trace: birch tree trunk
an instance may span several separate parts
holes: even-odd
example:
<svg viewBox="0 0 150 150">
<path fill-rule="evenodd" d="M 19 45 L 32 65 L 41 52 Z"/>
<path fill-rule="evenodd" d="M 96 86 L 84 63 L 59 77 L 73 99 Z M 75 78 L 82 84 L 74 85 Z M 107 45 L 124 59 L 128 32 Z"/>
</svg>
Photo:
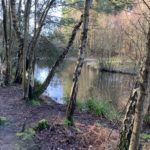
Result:
<svg viewBox="0 0 150 150">
<path fill-rule="evenodd" d="M 138 150 L 139 146 L 140 133 L 142 124 L 144 111 L 143 110 L 144 102 L 146 97 L 148 82 L 148 77 L 150 69 L 150 27 L 148 32 L 147 39 L 147 53 L 145 62 L 143 62 L 140 72 L 137 79 L 135 87 L 132 92 L 134 96 L 130 96 L 133 97 L 129 99 L 129 103 L 125 117 L 123 125 L 123 129 L 121 132 L 120 142 L 119 146 L 119 150 Z"/>
<path fill-rule="evenodd" d="M 146 59 L 141 70 L 141 75 L 139 89 L 139 98 L 138 98 L 136 107 L 135 111 L 135 115 L 133 127 L 130 143 L 129 148 L 129 150 L 138 150 L 139 146 L 140 134 L 143 120 L 144 114 L 144 108 L 143 110 L 145 100 L 147 93 L 148 82 L 148 78 L 150 70 L 150 26 L 149 29 L 147 37 L 147 52 Z"/>
<path fill-rule="evenodd" d="M 73 30 L 70 38 L 68 42 L 67 46 L 64 50 L 62 54 L 59 56 L 54 65 L 53 65 L 51 70 L 50 70 L 48 75 L 46 79 L 42 85 L 34 92 L 34 97 L 38 97 L 45 91 L 52 79 L 56 71 L 56 70 L 63 61 L 65 57 L 69 51 L 71 47 L 72 46 L 76 36 L 77 32 L 79 29 L 83 21 L 83 16 L 82 14 L 79 22 L 79 23 L 76 24 Z"/>
<path fill-rule="evenodd" d="M 68 121 L 69 121 L 68 125 L 73 125 L 73 115 L 75 110 L 76 100 L 78 89 L 79 79 L 81 72 L 83 64 L 84 64 L 85 52 L 87 40 L 88 29 L 89 21 L 89 12 L 91 7 L 92 1 L 93 0 L 85 0 L 85 5 L 83 19 L 83 26 L 81 38 L 81 44 L 79 50 L 79 54 L 77 63 L 74 73 L 73 82 L 70 96 L 70 100 L 67 108 L 66 116 Z"/>
</svg>

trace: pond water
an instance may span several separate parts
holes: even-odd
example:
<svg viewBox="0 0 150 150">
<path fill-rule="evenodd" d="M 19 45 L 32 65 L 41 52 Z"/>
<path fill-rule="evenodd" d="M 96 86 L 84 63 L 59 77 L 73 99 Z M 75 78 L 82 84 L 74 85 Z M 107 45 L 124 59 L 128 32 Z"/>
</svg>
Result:
<svg viewBox="0 0 150 150">
<path fill-rule="evenodd" d="M 97 70 L 91 68 L 85 64 L 84 64 L 81 75 L 79 84 L 79 88 L 77 97 L 78 99 L 83 101 L 89 98 L 90 97 L 94 97 L 99 100 L 106 100 L 111 102 L 120 108 L 124 107 L 126 104 L 130 94 L 130 92 L 132 88 L 134 80 L 134 76 L 127 75 L 121 74 L 106 73 L 102 73 Z M 72 61 L 69 61 L 65 63 L 65 64 L 56 74 L 46 90 L 44 94 L 53 98 L 56 102 L 60 103 L 64 103 L 64 98 L 69 96 L 72 84 L 72 79 L 73 73 L 76 63 Z M 36 65 L 35 70 L 35 79 L 42 83 L 45 79 L 46 78 L 49 71 L 49 68 L 44 65 Z"/>
</svg>

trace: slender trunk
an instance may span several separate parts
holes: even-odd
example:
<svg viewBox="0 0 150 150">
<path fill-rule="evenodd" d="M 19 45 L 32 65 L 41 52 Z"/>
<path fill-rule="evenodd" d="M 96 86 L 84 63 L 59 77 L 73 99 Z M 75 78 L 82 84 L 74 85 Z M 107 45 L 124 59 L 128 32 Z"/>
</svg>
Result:
<svg viewBox="0 0 150 150">
<path fill-rule="evenodd" d="M 66 114 L 67 119 L 69 122 L 68 126 L 69 125 L 73 125 L 73 116 L 75 109 L 76 102 L 76 98 L 78 90 L 79 79 L 81 72 L 82 67 L 84 62 L 85 55 L 85 51 L 87 40 L 88 29 L 89 21 L 89 11 L 91 7 L 92 1 L 90 0 L 85 0 L 85 6 L 83 20 L 83 29 L 81 39 L 81 44 L 79 50 L 79 54 L 78 58 L 77 65 L 74 72 L 73 83 L 71 91 L 70 99 Z"/>
<path fill-rule="evenodd" d="M 24 99 L 26 99 L 27 95 L 25 95 L 29 92 L 26 90 L 29 90 L 25 87 L 27 87 L 26 82 L 26 54 L 28 46 L 28 41 L 29 27 L 29 18 L 31 6 L 32 0 L 27 0 L 25 8 L 24 21 L 24 42 L 23 57 L 23 83 L 24 95 Z"/>
<path fill-rule="evenodd" d="M 18 22 L 18 26 L 20 30 L 21 28 L 22 16 L 21 17 L 22 5 L 22 0 L 19 0 L 18 11 L 17 10 Z"/>
<path fill-rule="evenodd" d="M 6 52 L 6 58 L 5 56 L 6 60 L 6 67 L 5 82 L 4 80 L 5 85 L 9 85 L 10 83 L 10 52 L 8 38 L 8 30 L 7 26 L 8 22 L 7 23 L 8 17 L 7 13 L 8 15 L 7 6 L 7 5 L 4 0 L 2 0 L 3 15 L 3 21 L 4 35 L 5 46 Z"/>
<path fill-rule="evenodd" d="M 139 137 L 141 129 L 141 126 L 143 118 L 143 109 L 144 101 L 146 97 L 147 88 L 148 84 L 148 76 L 150 68 L 149 69 L 150 65 L 150 27 L 147 38 L 148 37 L 147 47 L 147 51 L 146 60 L 142 66 L 138 77 L 136 83 L 135 87 L 132 92 L 134 96 L 135 97 L 131 96 L 132 98 L 129 99 L 129 103 L 123 124 L 123 129 L 121 132 L 120 142 L 119 146 L 119 150 L 137 150 L 139 146 Z"/>
<path fill-rule="evenodd" d="M 31 83 L 33 83 L 32 79 L 33 81 L 32 76 L 34 75 L 33 71 L 34 65 L 34 58 L 35 58 L 34 56 L 36 47 L 41 31 L 45 20 L 49 11 L 49 10 L 52 6 L 56 0 L 49 0 L 47 3 L 47 4 L 42 14 L 40 19 L 38 28 L 36 29 L 36 33 L 35 33 L 30 45 L 29 50 L 30 54 L 29 52 L 29 67 L 27 69 L 28 74 L 27 87 L 27 91 L 26 96 L 27 94 L 26 98 L 29 99 L 31 99 L 33 94 L 31 93 L 33 93 L 32 88 L 33 90 L 33 84 Z"/>
<path fill-rule="evenodd" d="M 79 29 L 83 21 L 83 15 L 82 15 L 80 20 L 78 24 L 76 24 L 73 30 L 70 38 L 66 48 L 64 49 L 63 53 L 59 56 L 54 65 L 53 65 L 51 70 L 50 70 L 48 75 L 46 79 L 42 85 L 33 93 L 34 95 L 34 97 L 38 97 L 45 91 L 53 77 L 56 71 L 56 70 L 58 67 L 63 61 L 65 57 L 69 51 L 71 47 L 72 46 L 76 36 L 77 32 Z"/>
<path fill-rule="evenodd" d="M 11 10 L 13 25 L 13 27 L 17 36 L 18 42 L 19 42 L 18 51 L 18 55 L 17 66 L 16 71 L 15 78 L 14 82 L 17 83 L 21 83 L 22 81 L 22 75 L 23 67 L 22 69 L 23 64 L 22 66 L 23 54 L 23 49 L 24 45 L 23 36 L 20 30 L 19 29 L 18 20 L 16 14 L 16 0 L 12 0 L 10 1 L 11 3 Z"/>
</svg>

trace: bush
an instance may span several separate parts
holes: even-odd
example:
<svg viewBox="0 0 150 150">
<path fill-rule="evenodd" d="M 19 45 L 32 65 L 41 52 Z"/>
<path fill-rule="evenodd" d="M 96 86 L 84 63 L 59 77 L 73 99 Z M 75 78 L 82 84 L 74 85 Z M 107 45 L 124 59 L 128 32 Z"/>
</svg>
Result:
<svg viewBox="0 0 150 150">
<path fill-rule="evenodd" d="M 49 129 L 49 124 L 47 120 L 45 119 L 41 119 L 43 120 L 40 120 L 36 126 L 35 125 L 34 130 L 39 132 L 45 129 Z"/>
<path fill-rule="evenodd" d="M 65 126 L 69 126 L 72 125 L 72 122 L 70 121 L 66 118 L 65 118 L 63 123 L 64 123 Z"/>
<path fill-rule="evenodd" d="M 38 100 L 32 99 L 31 101 L 31 105 L 34 106 L 40 106 L 41 105 L 40 100 Z"/>
<path fill-rule="evenodd" d="M 7 121 L 6 117 L 0 117 L 0 126 L 4 125 Z"/>
<path fill-rule="evenodd" d="M 99 101 L 93 98 L 89 98 L 85 103 L 86 107 L 88 112 L 93 113 L 99 116 L 105 116 L 106 117 L 109 110 L 108 107 L 107 103 L 102 101 Z"/>
</svg>

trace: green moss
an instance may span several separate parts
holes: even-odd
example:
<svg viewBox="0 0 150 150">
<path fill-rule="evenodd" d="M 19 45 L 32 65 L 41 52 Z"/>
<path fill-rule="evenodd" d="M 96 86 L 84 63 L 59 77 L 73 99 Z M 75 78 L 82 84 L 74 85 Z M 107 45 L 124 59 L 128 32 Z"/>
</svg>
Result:
<svg viewBox="0 0 150 150">
<path fill-rule="evenodd" d="M 23 140 L 32 140 L 32 139 L 35 134 L 35 133 L 34 129 L 30 128 L 28 129 L 26 129 L 25 132 L 18 132 L 17 131 L 16 136 L 22 139 Z"/>
<path fill-rule="evenodd" d="M 0 126 L 3 126 L 7 121 L 6 117 L 0 117 Z"/>
<path fill-rule="evenodd" d="M 40 120 L 36 126 L 34 128 L 35 131 L 39 131 L 39 132 L 45 129 L 49 129 L 49 124 L 47 120 L 45 119 L 41 119 L 43 120 Z"/>
</svg>

